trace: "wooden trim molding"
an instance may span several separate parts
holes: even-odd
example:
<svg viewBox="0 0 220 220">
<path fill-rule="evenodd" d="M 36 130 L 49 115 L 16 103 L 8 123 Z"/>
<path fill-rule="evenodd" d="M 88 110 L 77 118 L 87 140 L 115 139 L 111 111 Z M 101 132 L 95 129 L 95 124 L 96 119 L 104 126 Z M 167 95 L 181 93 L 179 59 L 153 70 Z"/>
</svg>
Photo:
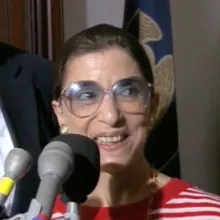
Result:
<svg viewBox="0 0 220 220">
<path fill-rule="evenodd" d="M 62 21 L 63 11 L 62 0 L 1 0 L 0 15 L 0 41 L 4 42 L 23 49 L 51 60 L 54 60 L 61 48 L 63 41 L 63 19 Z"/>
</svg>

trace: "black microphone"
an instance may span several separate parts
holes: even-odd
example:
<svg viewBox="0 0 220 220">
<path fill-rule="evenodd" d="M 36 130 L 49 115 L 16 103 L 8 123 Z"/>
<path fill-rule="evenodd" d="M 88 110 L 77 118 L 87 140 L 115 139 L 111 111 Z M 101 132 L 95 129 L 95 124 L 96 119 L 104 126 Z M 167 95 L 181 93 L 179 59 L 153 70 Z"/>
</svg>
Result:
<svg viewBox="0 0 220 220">
<path fill-rule="evenodd" d="M 64 183 L 63 188 L 65 195 L 60 199 L 64 198 L 65 204 L 67 199 L 72 200 L 66 204 L 66 212 L 63 216 L 68 218 L 66 219 L 76 220 L 80 220 L 79 205 L 87 200 L 87 195 L 93 191 L 96 186 L 99 179 L 100 171 L 100 156 L 97 144 L 91 139 L 85 136 L 74 134 L 75 137 L 75 147 L 73 148 L 74 154 L 74 169 L 68 180 Z M 73 134 L 66 134 L 62 136 L 68 140 Z M 64 197 L 67 196 L 68 198 Z"/>
<path fill-rule="evenodd" d="M 26 151 L 20 148 L 13 148 L 9 153 L 6 158 L 4 165 L 4 169 L 5 173 L 3 177 L 0 180 L 0 212 L 2 216 L 4 205 L 14 186 L 16 182 L 16 181 L 25 176 L 28 171 L 29 171 L 31 166 L 32 166 L 33 160 L 32 156 Z"/>
<path fill-rule="evenodd" d="M 72 201 L 78 203 L 82 203 L 87 200 L 87 196 L 93 191 L 97 184 L 99 179 L 100 171 L 100 156 L 98 147 L 95 141 L 85 136 L 77 134 L 63 134 L 63 138 L 67 140 L 72 137 L 74 140 L 74 145 L 70 145 L 73 149 L 74 153 L 74 169 L 73 171 L 67 180 L 63 185 L 63 189 L 68 198 Z"/>
</svg>

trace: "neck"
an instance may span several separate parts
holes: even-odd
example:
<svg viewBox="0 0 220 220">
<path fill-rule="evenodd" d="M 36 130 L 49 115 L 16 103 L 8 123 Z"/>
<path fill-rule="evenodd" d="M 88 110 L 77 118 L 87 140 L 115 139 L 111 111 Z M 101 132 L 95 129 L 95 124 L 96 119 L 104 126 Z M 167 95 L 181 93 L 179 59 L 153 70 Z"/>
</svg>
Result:
<svg viewBox="0 0 220 220">
<path fill-rule="evenodd" d="M 110 173 L 105 172 L 101 172 L 99 181 L 94 191 L 90 195 L 86 204 L 92 206 L 113 206 L 131 203 L 136 202 L 146 197 L 150 194 L 151 190 L 149 182 L 151 178 L 152 170 L 150 166 L 147 162 L 143 161 L 143 163 L 133 164 L 129 167 L 118 172 Z"/>
</svg>

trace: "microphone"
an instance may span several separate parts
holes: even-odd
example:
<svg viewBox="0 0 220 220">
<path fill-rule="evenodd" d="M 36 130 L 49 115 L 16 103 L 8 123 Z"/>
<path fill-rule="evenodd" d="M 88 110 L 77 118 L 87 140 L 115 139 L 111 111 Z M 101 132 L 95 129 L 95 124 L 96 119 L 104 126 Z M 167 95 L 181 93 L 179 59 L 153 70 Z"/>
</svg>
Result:
<svg viewBox="0 0 220 220">
<path fill-rule="evenodd" d="M 33 161 L 32 156 L 26 151 L 20 148 L 13 148 L 9 153 L 6 158 L 4 165 L 5 174 L 4 175 L 0 180 L 0 213 L 2 214 L 3 209 L 4 205 L 14 186 L 16 181 L 21 178 L 24 177 L 29 170 L 32 165 Z"/>
<path fill-rule="evenodd" d="M 73 171 L 67 180 L 63 185 L 63 189 L 67 197 L 72 201 L 78 203 L 82 203 L 87 200 L 87 196 L 93 191 L 96 186 L 99 179 L 100 171 L 100 156 L 98 147 L 95 141 L 85 136 L 77 134 L 64 134 L 62 138 L 68 139 L 73 137 L 74 141 L 74 145 L 71 146 L 74 152 L 74 159 L 75 157 L 74 165 L 74 169 Z"/>
<path fill-rule="evenodd" d="M 94 141 L 88 137 L 77 134 L 63 134 L 54 138 L 43 150 L 38 160 L 38 170 L 41 181 L 37 194 L 36 199 L 33 198 L 26 216 L 26 220 L 30 220 L 34 218 L 39 219 L 48 219 L 51 217 L 51 213 L 56 196 L 62 183 L 64 183 L 63 188 L 65 193 L 72 201 L 67 206 L 67 211 L 71 216 L 75 212 L 76 219 L 78 219 L 76 210 L 78 210 L 77 204 L 73 203 L 74 202 L 81 203 L 87 199 L 87 195 L 92 192 L 98 182 L 100 171 L 100 160 L 98 147 Z"/>
<path fill-rule="evenodd" d="M 39 220 L 48 220 L 51 216 L 51 212 L 57 194 L 62 183 L 67 179 L 67 180 L 63 187 L 66 194 L 73 202 L 67 203 L 66 212 L 60 219 L 67 220 L 79 220 L 79 214 L 78 203 L 82 203 L 87 199 L 87 195 L 93 191 L 98 181 L 100 172 L 100 157 L 98 148 L 95 142 L 91 138 L 76 134 L 63 134 L 53 139 L 44 149 L 40 155 L 38 161 L 38 172 L 41 179 L 41 182 L 35 199 L 32 200 L 27 213 L 15 216 L 11 219 L 30 220 L 34 219 Z"/>
<path fill-rule="evenodd" d="M 30 220 L 37 216 L 41 219 L 50 219 L 52 210 L 56 196 L 60 189 L 61 184 L 68 178 L 72 171 L 74 167 L 74 157 L 72 149 L 70 146 L 74 144 L 74 138 L 67 139 L 61 135 L 52 140 L 43 150 L 38 159 L 38 173 L 41 179 L 41 181 L 37 192 L 36 199 L 32 200 L 28 211 L 26 216 L 26 220 Z"/>
<path fill-rule="evenodd" d="M 64 134 L 62 138 L 70 139 L 68 138 L 74 137 L 74 145 L 71 146 L 74 152 L 74 169 L 67 181 L 63 185 L 63 189 L 66 196 L 72 201 L 67 203 L 66 207 L 66 211 L 64 214 L 64 218 L 60 219 L 67 220 L 79 220 L 80 218 L 79 208 L 79 204 L 85 202 L 87 199 L 87 195 L 93 191 L 96 186 L 99 179 L 100 171 L 100 156 L 98 147 L 95 141 L 85 136 L 77 134 Z"/>
</svg>

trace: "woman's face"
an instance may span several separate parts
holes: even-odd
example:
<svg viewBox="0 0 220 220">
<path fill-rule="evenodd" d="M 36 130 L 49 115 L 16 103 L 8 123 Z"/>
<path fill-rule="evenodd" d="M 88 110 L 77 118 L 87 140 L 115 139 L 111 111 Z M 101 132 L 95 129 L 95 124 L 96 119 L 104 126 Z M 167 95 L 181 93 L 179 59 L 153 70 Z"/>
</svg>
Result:
<svg viewBox="0 0 220 220">
<path fill-rule="evenodd" d="M 103 171 L 113 172 L 117 170 L 137 162 L 137 161 L 144 160 L 143 149 L 147 134 L 148 128 L 150 105 L 150 100 L 148 103 L 144 113 L 131 113 L 121 110 L 110 95 L 105 95 L 97 111 L 93 115 L 86 117 L 78 117 L 71 112 L 65 102 L 61 100 L 61 105 L 57 102 L 53 100 L 53 106 L 60 125 L 66 125 L 68 128 L 68 133 L 78 133 L 89 137 L 93 139 L 97 142 L 100 151 L 101 167 Z M 64 88 L 73 82 L 80 81 L 86 81 L 90 80 L 99 84 L 104 88 L 109 88 L 119 80 L 130 77 L 138 77 L 143 78 L 137 65 L 133 60 L 126 52 L 119 48 L 113 48 L 104 51 L 91 53 L 72 58 L 67 64 L 66 69 L 64 83 L 62 87 Z"/>
</svg>

